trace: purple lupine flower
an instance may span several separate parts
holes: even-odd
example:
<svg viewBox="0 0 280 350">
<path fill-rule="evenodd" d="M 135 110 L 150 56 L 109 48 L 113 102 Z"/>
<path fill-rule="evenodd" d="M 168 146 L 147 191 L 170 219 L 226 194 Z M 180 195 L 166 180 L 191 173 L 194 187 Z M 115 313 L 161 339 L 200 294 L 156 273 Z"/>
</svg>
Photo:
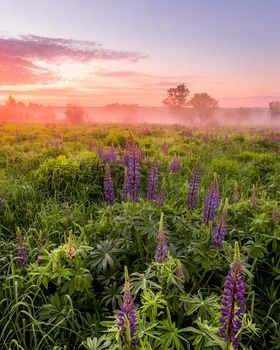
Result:
<svg viewBox="0 0 280 350">
<path fill-rule="evenodd" d="M 167 260 L 168 256 L 168 249 L 166 241 L 166 238 L 163 227 L 163 213 L 161 213 L 160 223 L 159 226 L 159 230 L 157 238 L 157 244 L 156 249 L 155 260 L 157 263 L 161 263 Z"/>
<path fill-rule="evenodd" d="M 88 144 L 87 149 L 89 152 L 93 151 L 93 143 L 90 141 Z"/>
<path fill-rule="evenodd" d="M 24 240 L 23 232 L 18 227 L 16 232 L 17 240 L 17 244 L 18 260 L 18 264 L 21 271 L 22 272 L 24 272 L 26 270 L 27 260 L 27 246 Z"/>
<path fill-rule="evenodd" d="M 253 187 L 250 198 L 251 207 L 254 208 L 258 207 L 257 206 L 257 202 L 256 189 L 254 185 Z"/>
<path fill-rule="evenodd" d="M 108 206 L 113 206 L 114 204 L 114 194 L 113 181 L 111 175 L 109 163 L 106 163 L 104 179 L 104 190 L 105 204 Z"/>
<path fill-rule="evenodd" d="M 164 187 L 161 187 L 161 188 L 158 194 L 157 199 L 157 205 L 160 206 L 164 206 L 165 204 L 165 197 L 166 195 Z"/>
<path fill-rule="evenodd" d="M 200 174 L 201 172 L 200 165 L 197 163 L 192 172 L 189 182 L 189 188 L 187 202 L 188 207 L 192 209 L 196 208 L 198 196 L 198 189 L 200 181 Z"/>
<path fill-rule="evenodd" d="M 240 193 L 238 189 L 238 185 L 236 181 L 235 182 L 234 189 L 232 195 L 232 199 L 234 202 L 238 202 L 240 199 Z"/>
<path fill-rule="evenodd" d="M 108 161 L 112 163 L 116 163 L 117 159 L 117 158 L 114 145 L 113 144 L 107 154 L 107 157 Z"/>
<path fill-rule="evenodd" d="M 139 201 L 140 189 L 140 156 L 139 151 L 135 146 L 134 148 L 130 150 L 128 164 L 128 181 L 129 185 L 128 186 L 129 192 L 129 196 L 132 201 L 137 202 Z"/>
<path fill-rule="evenodd" d="M 130 281 L 128 271 L 125 265 L 125 282 L 123 292 L 123 301 L 121 306 L 121 310 L 118 316 L 118 326 L 120 330 L 122 345 L 132 347 L 132 348 L 136 345 L 136 341 L 135 337 L 136 333 L 136 321 L 137 323 L 136 312 L 134 302 L 130 288 Z"/>
<path fill-rule="evenodd" d="M 223 210 L 214 228 L 212 235 L 211 246 L 212 246 L 218 250 L 222 248 L 224 243 L 224 239 L 226 234 L 227 216 L 227 211 L 228 199 L 226 199 L 225 205 Z"/>
<path fill-rule="evenodd" d="M 208 193 L 205 200 L 204 212 L 203 219 L 202 223 L 208 225 L 209 225 L 216 215 L 218 208 L 219 208 L 220 200 L 219 186 L 217 180 L 217 176 L 218 175 L 214 174 L 214 178 L 213 182 L 212 182 Z"/>
<path fill-rule="evenodd" d="M 272 220 L 275 224 L 276 223 L 280 221 L 280 215 L 279 210 L 277 205 L 276 205 L 273 210 L 272 215 Z"/>
<path fill-rule="evenodd" d="M 227 341 L 231 343 L 234 349 L 236 350 L 240 341 L 240 337 L 238 333 L 242 326 L 242 322 L 240 319 L 245 312 L 245 307 L 246 303 L 245 296 L 246 285 L 242 267 L 238 242 L 235 242 L 235 252 L 234 259 L 229 272 L 225 280 L 222 300 L 221 315 L 220 321 L 221 327 L 219 328 L 220 336 Z"/>
<path fill-rule="evenodd" d="M 105 154 L 104 149 L 100 146 L 99 145 L 96 149 L 96 152 L 99 158 L 103 161 L 104 161 L 104 156 Z"/>
<path fill-rule="evenodd" d="M 148 186 L 147 199 L 148 200 L 156 201 L 157 199 L 158 175 L 159 175 L 158 168 L 158 162 L 156 157 L 155 157 L 152 164 L 150 171 L 149 178 Z"/>
<path fill-rule="evenodd" d="M 178 285 L 181 290 L 185 289 L 184 288 L 185 280 L 185 276 L 182 265 L 180 260 L 178 260 L 178 267 L 176 271 L 176 275 L 178 279 Z"/>
<path fill-rule="evenodd" d="M 165 141 L 162 146 L 162 148 L 163 154 L 167 156 L 168 154 L 169 148 L 168 150 L 168 145 Z"/>
<path fill-rule="evenodd" d="M 123 189 L 123 201 L 126 202 L 129 200 L 129 180 L 128 178 L 127 167 L 124 168 L 124 172 Z"/>
<path fill-rule="evenodd" d="M 179 159 L 178 160 L 177 156 L 174 156 L 171 163 L 171 172 L 174 173 L 178 173 L 181 167 L 181 165 Z"/>
</svg>

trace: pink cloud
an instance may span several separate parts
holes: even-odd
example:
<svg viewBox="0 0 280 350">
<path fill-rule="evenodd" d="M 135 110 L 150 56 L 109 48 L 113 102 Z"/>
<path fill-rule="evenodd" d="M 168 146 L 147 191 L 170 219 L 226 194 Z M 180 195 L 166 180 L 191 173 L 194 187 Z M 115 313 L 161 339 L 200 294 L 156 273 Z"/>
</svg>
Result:
<svg viewBox="0 0 280 350">
<path fill-rule="evenodd" d="M 0 36 L 0 45 L 1 49 L 0 56 L 0 84 L 17 84 L 26 83 L 26 84 L 38 82 L 43 83 L 51 80 L 55 78 L 50 70 L 43 69 L 34 63 L 34 60 L 54 63 L 66 59 L 81 62 L 88 62 L 96 60 L 108 61 L 113 60 L 118 61 L 122 60 L 132 62 L 136 62 L 148 56 L 140 52 L 134 52 L 108 49 L 92 41 L 83 41 L 70 39 L 54 38 L 50 38 L 32 35 L 23 35 L 16 37 Z"/>
</svg>

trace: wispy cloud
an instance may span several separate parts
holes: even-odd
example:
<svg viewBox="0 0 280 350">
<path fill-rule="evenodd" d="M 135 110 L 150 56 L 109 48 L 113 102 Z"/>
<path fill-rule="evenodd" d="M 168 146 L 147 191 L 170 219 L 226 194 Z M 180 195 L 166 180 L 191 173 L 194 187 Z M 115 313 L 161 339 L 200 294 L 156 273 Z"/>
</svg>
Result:
<svg viewBox="0 0 280 350">
<path fill-rule="evenodd" d="M 43 37 L 32 35 L 23 35 L 16 37 L 2 35 L 0 38 L 0 83 L 2 84 L 43 83 L 57 78 L 50 69 L 42 68 L 37 62 L 59 63 L 66 59 L 72 61 L 81 62 L 83 63 L 93 61 L 121 61 L 136 62 L 149 56 L 140 52 L 117 50 L 106 48 L 94 41 L 85 41 L 69 39 Z"/>
</svg>

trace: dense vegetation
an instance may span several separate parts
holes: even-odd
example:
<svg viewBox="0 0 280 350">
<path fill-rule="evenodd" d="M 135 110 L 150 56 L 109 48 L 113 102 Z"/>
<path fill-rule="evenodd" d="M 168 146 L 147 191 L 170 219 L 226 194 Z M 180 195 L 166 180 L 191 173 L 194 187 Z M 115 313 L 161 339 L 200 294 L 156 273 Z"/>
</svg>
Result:
<svg viewBox="0 0 280 350">
<path fill-rule="evenodd" d="M 48 126 L 18 126 L 0 125 L 0 311 L 0 349 L 53 349 L 234 349 L 280 349 L 280 230 L 278 205 L 280 201 L 280 166 L 278 152 L 280 133 L 269 130 L 192 130 L 181 127 L 161 127 L 85 126 L 78 127 Z M 237 321 L 225 317 L 221 318 L 221 313 L 232 313 Z M 227 301 L 230 296 L 234 303 L 229 311 Z"/>
</svg>

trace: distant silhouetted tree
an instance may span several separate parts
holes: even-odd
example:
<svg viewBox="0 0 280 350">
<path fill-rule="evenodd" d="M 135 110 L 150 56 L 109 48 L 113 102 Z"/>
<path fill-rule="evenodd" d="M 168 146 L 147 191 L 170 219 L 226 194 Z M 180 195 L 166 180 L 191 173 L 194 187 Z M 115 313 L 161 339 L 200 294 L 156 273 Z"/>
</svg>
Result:
<svg viewBox="0 0 280 350">
<path fill-rule="evenodd" d="M 84 114 L 84 108 L 81 106 L 76 104 L 68 103 L 67 103 L 65 107 L 65 114 L 70 123 L 75 124 L 77 124 L 82 123 Z"/>
<path fill-rule="evenodd" d="M 178 108 L 187 106 L 187 96 L 188 98 L 190 92 L 188 88 L 186 88 L 185 84 L 180 84 L 175 88 L 171 88 L 167 90 L 167 98 L 162 101 L 165 105 L 170 107 L 173 108 Z"/>
<path fill-rule="evenodd" d="M 269 107 L 270 113 L 272 118 L 279 117 L 280 117 L 280 101 L 273 101 L 269 103 Z"/>
<path fill-rule="evenodd" d="M 206 93 L 196 93 L 192 98 L 190 101 L 190 104 L 202 119 L 206 119 L 210 117 L 214 110 L 218 108 L 218 101 Z"/>
</svg>

